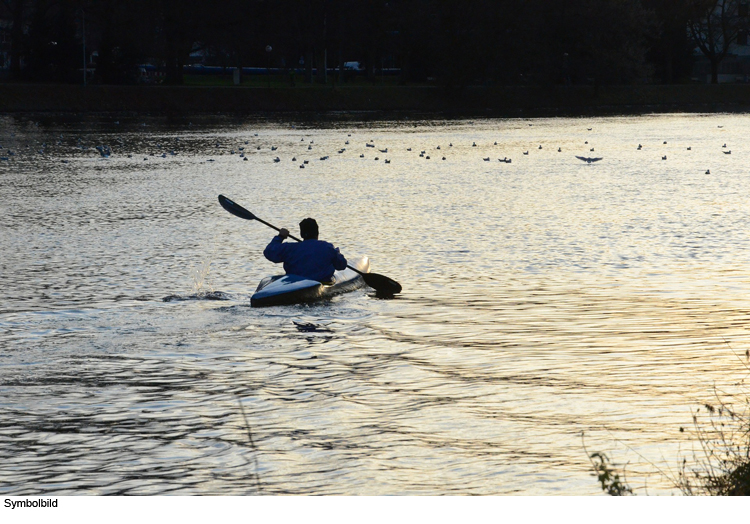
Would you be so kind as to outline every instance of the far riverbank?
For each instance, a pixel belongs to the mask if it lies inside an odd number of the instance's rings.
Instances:
[[[157,86],[63,85],[2,83],[0,87],[0,113],[146,113],[169,114],[214,113],[335,113],[339,112],[420,113],[451,117],[530,117],[653,113],[666,112],[750,112],[750,85],[740,84],[652,86],[567,86],[539,87],[523,86],[501,87],[470,87],[453,91],[433,86],[397,86],[291,87]]]

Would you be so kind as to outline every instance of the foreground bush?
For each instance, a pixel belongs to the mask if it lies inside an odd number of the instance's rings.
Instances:
[[[685,495],[732,496],[750,496],[750,391],[742,390],[735,394],[717,392],[715,404],[705,404],[693,413],[693,431],[699,447],[692,452],[690,459],[683,457],[675,478],[659,470],[671,483]],[[622,476],[617,472],[618,467],[611,463],[606,455],[602,453],[588,454],[592,466],[603,491],[612,496],[633,495],[633,490],[627,485],[623,468]]]

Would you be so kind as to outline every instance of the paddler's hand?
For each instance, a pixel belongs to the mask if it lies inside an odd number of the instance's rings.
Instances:
[[[281,239],[282,241],[286,239],[289,235],[289,233],[288,229],[285,228],[281,228],[278,235]]]

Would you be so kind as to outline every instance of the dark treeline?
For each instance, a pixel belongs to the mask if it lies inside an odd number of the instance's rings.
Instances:
[[[229,67],[246,66],[303,69],[307,82],[323,81],[326,64],[336,79],[344,81],[342,63],[360,61],[369,77],[376,78],[381,68],[399,69],[402,84],[432,81],[448,86],[482,85],[674,83],[688,81],[692,65],[692,52],[707,31],[699,25],[714,13],[717,5],[736,4],[735,0],[33,0],[0,0],[0,18],[10,22],[10,76],[15,79],[81,82],[84,39],[87,53],[97,52],[95,82],[115,84],[135,82],[136,64],[151,63],[164,70],[166,83],[179,84],[183,82],[183,65],[189,63],[191,53],[202,49],[209,64]]]

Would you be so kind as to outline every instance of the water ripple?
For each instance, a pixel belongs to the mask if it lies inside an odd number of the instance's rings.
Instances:
[[[599,494],[582,443],[628,465],[628,480],[655,493],[671,493],[670,483],[652,472],[692,444],[679,428],[691,422],[690,409],[714,397],[714,387],[732,391],[746,378],[750,282],[745,261],[748,181],[741,142],[750,132],[750,119],[743,115],[665,115],[629,118],[451,121],[301,123],[208,118],[197,124],[140,119],[33,122],[0,116],[0,144],[19,150],[11,164],[0,163],[0,202],[5,202],[0,280],[5,298],[0,308],[0,449],[0,494],[12,495],[127,494],[131,495],[382,494]],[[292,229],[303,216],[316,216],[323,233],[348,255],[369,254],[373,271],[399,280],[405,291],[394,300],[380,300],[364,289],[317,304],[253,309],[248,299],[260,278],[278,271],[261,254],[274,231],[228,215],[215,202],[218,193],[228,194],[269,222]],[[605,160],[588,166],[574,157],[592,146]],[[375,160],[368,142],[388,151],[389,165]],[[93,147],[109,143],[114,153],[105,160]],[[720,152],[723,142],[734,142],[732,158]],[[511,156],[512,164],[481,160]]]

